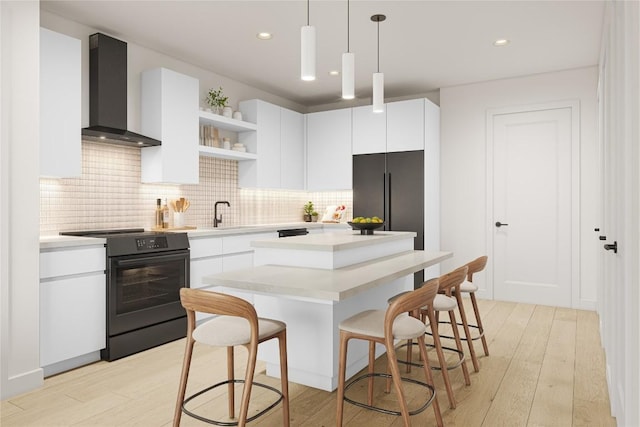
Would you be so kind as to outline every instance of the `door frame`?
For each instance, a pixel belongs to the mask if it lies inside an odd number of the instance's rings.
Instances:
[[[493,124],[494,116],[566,108],[570,108],[571,112],[571,240],[571,307],[575,309],[580,299],[580,167],[580,103],[578,99],[545,103],[505,107],[487,110],[486,117],[486,217],[485,240],[487,245],[486,252],[490,257],[486,270],[489,298],[495,299],[493,254],[494,248],[494,153],[494,131]]]

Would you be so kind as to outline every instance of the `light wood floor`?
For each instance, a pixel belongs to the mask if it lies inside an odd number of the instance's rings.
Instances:
[[[616,420],[609,415],[609,403],[604,370],[604,356],[600,346],[597,315],[593,312],[502,302],[480,301],[491,355],[485,358],[479,341],[475,341],[480,360],[480,373],[474,373],[470,362],[471,386],[465,387],[459,369],[451,371],[458,407],[454,410],[449,409],[440,373],[433,371],[445,426],[581,426],[614,426]],[[171,424],[184,347],[184,339],[114,362],[100,362],[47,379],[41,389],[2,402],[0,423],[3,427],[18,426],[167,426]],[[291,426],[334,426],[336,402],[334,394],[290,383]],[[196,345],[188,393],[224,379],[226,351]],[[364,410],[345,403],[345,426],[402,426],[401,419]],[[193,402],[204,415],[224,417],[227,407],[222,387],[217,395]],[[281,405],[249,425],[262,426],[282,426]],[[434,425],[433,410],[429,409],[411,418],[414,426]],[[272,396],[254,388],[252,410]],[[396,396],[376,391],[376,401],[391,407]],[[260,364],[257,380],[278,387],[278,380],[266,377]],[[244,369],[240,361],[246,354],[245,350],[237,350],[236,367],[239,374]],[[206,425],[187,416],[183,416],[182,426]],[[410,391],[410,405],[419,406],[420,393]],[[363,396],[364,385],[350,389],[351,396]],[[377,362],[378,370],[384,370],[386,360],[384,355]],[[421,372],[413,369],[413,377]]]

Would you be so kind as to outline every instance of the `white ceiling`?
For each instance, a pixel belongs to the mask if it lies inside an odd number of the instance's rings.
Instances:
[[[380,24],[380,71],[385,73],[385,98],[394,98],[426,93],[443,87],[594,65],[598,63],[604,6],[603,1],[453,1],[374,1],[352,0],[350,6],[350,46],[356,57],[356,96],[363,99],[371,96],[371,74],[376,71],[377,31],[371,15],[382,12],[388,19]],[[317,80],[312,82],[300,81],[300,27],[306,24],[307,2],[303,0],[277,1],[154,1],[74,1],[42,1],[42,9],[89,26],[131,43],[142,45],[309,107],[340,101],[341,78],[328,75],[329,70],[340,70],[341,53],[347,50],[347,1],[310,0],[310,23],[317,28]],[[256,33],[267,30],[275,35],[270,41],[257,40]],[[512,40],[507,47],[495,48],[492,42],[500,37]]]

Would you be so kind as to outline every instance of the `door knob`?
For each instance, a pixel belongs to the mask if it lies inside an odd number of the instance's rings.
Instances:
[[[600,228],[594,228],[595,233],[596,232],[599,232],[600,230]]]
[[[617,241],[613,241],[615,242],[612,244],[605,244],[604,246],[605,250],[613,250],[617,255]]]
[[[499,228],[500,227],[504,226],[508,226],[510,224],[504,223],[502,223],[499,221],[495,223],[495,226]]]
[[[603,235],[599,236],[599,240],[603,241],[607,239],[606,236],[601,236]]]

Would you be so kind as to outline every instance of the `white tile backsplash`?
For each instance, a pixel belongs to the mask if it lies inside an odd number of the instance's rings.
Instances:
[[[199,185],[141,184],[140,174],[140,149],[84,141],[82,145],[82,176],[78,178],[40,180],[40,232],[44,235],[56,234],[60,231],[138,227],[150,228],[154,226],[156,199],[173,199],[184,197],[190,200],[191,206],[185,214],[185,225],[191,225],[199,228],[212,227],[214,206],[217,200],[229,201],[231,207],[219,206],[224,226],[294,222],[302,220],[304,203],[310,199],[314,202],[316,210],[322,215],[326,206],[340,204],[347,205],[346,218],[351,218],[352,191],[328,192],[315,192],[276,190],[238,189],[237,172],[237,161],[200,157],[199,174]]]

